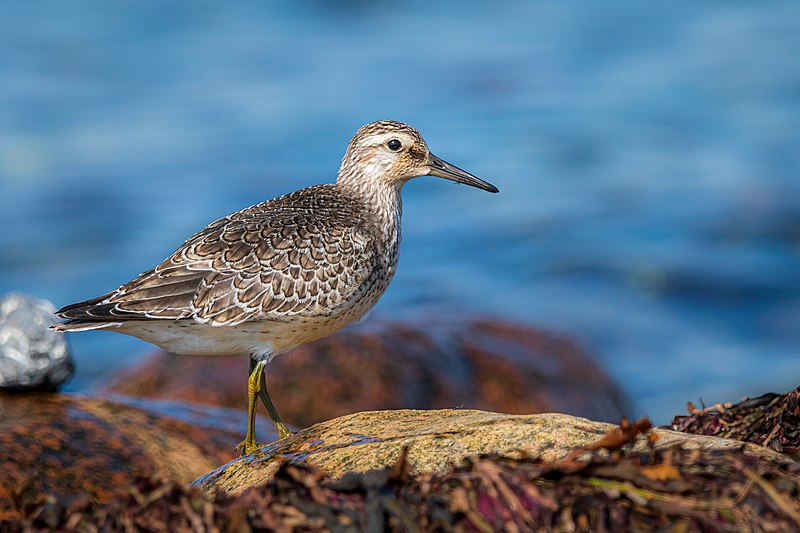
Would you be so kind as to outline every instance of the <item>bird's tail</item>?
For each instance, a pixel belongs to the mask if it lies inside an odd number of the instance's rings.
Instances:
[[[99,321],[77,320],[68,320],[65,322],[53,325],[49,329],[60,332],[64,332],[71,331],[76,332],[103,329],[111,327],[117,327],[121,325],[121,322],[107,322]]]

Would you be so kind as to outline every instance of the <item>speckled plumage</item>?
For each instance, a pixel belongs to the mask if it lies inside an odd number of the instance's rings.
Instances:
[[[228,355],[247,346],[227,347],[218,337],[257,331],[272,345],[267,349],[246,349],[267,355],[288,350],[304,342],[321,337],[358,318],[372,306],[384,292],[395,271],[399,248],[399,215],[376,218],[367,205],[347,189],[333,185],[317,185],[253,206],[218,220],[190,238],[160,265],[106,295],[62,309],[58,315],[69,320],[59,328],[65,330],[111,328],[151,341],[154,328],[171,326],[187,338],[185,343],[167,342],[172,352]],[[188,338],[205,330],[217,341],[217,346],[204,346]],[[263,324],[260,328],[243,327],[247,322]],[[218,335],[209,328],[224,327]]]
[[[411,178],[422,175],[436,175],[496,192],[494,187],[433,156],[418,131],[404,124],[386,120],[362,126],[348,145],[336,183],[309,187],[239,211],[215,222],[191,237],[161,264],[106,295],[62,308],[57,315],[67,321],[55,327],[61,331],[108,329],[135,336],[174,352],[204,355],[228,355],[246,351],[261,360],[329,334],[359,318],[377,302],[394,275],[399,252],[402,186]],[[388,148],[390,141],[399,143],[399,150]]]

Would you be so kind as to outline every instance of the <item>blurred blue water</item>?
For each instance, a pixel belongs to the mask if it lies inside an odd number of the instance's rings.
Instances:
[[[662,422],[701,395],[707,403],[795,387],[800,379],[800,4],[792,2],[701,4],[686,2],[655,4],[582,1],[542,4],[519,0],[498,6],[457,2],[282,2],[268,3],[157,2],[5,3],[0,23],[0,291],[22,290],[64,305],[111,289],[161,260],[188,235],[229,212],[310,184],[333,180],[347,140],[361,124],[380,118],[401,119],[419,128],[436,154],[500,186],[499,196],[426,178],[405,187],[404,244],[398,276],[374,312],[400,318],[422,312],[498,314],[568,332],[580,338],[634,398],[638,409]],[[120,335],[85,333],[71,337],[80,368],[72,389],[86,389],[97,377],[141,356],[148,346]]]

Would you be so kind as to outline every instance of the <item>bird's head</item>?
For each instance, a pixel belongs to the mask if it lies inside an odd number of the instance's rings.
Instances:
[[[412,178],[423,176],[434,176],[473,186],[494,193],[499,192],[495,186],[433,155],[417,130],[403,123],[389,120],[381,120],[366,125],[360,128],[350,142],[341,165],[338,182],[356,183],[360,186],[386,185],[396,187],[400,187]]]

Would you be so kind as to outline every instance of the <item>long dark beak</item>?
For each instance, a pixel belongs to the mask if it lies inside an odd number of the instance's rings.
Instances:
[[[430,170],[429,175],[438,177],[479,188],[489,192],[496,193],[500,190],[493,185],[431,154],[430,153],[427,163]]]

